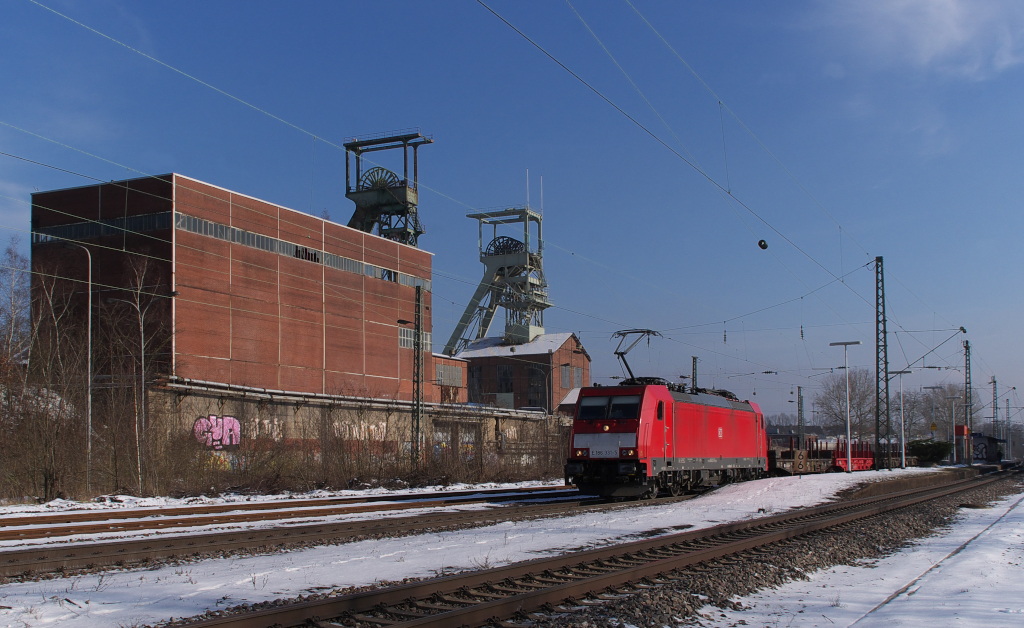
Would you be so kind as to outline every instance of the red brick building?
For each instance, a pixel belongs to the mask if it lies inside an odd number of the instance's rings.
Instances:
[[[509,344],[499,337],[488,337],[473,342],[456,356],[468,362],[468,395],[470,402],[488,404],[506,408],[543,408],[550,414],[571,389],[586,386],[590,375],[590,357],[575,334],[569,333],[540,334],[528,343]]]
[[[431,253],[176,174],[37,193],[32,195],[33,269],[39,273],[72,277],[83,284],[89,279],[83,251],[65,243],[87,247],[92,256],[92,306],[97,313],[102,304],[117,302],[133,289],[148,315],[147,327],[158,328],[163,336],[152,357],[160,374],[175,382],[188,380],[238,388],[265,389],[305,394],[410,400],[413,394],[413,329],[398,320],[414,320],[416,286],[422,286],[424,343],[424,402],[466,402],[465,361],[431,354]]]

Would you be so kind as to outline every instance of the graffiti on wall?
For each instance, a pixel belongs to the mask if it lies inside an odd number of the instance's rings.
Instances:
[[[194,422],[193,429],[194,436],[198,442],[213,450],[234,449],[240,445],[241,435],[240,423],[236,418],[228,416],[219,417],[214,414],[207,417],[200,417]]]

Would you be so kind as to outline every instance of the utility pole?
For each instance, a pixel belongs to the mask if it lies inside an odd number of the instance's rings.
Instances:
[[[965,360],[965,423],[967,434],[965,437],[965,449],[967,450],[965,459],[967,466],[973,466],[973,447],[970,446],[973,432],[973,412],[971,372],[970,345],[968,340],[964,340]]]
[[[886,461],[886,468],[892,468],[891,451],[891,424],[889,408],[889,387],[887,349],[887,333],[884,286],[883,257],[878,255],[875,259],[876,271],[876,414],[875,437],[875,469],[879,471],[881,467],[880,444],[880,434],[884,420],[887,448],[885,457]]]
[[[420,443],[423,402],[422,386],[423,374],[423,350],[422,343],[423,335],[422,306],[422,285],[416,285],[415,291],[414,338],[413,392],[412,433],[413,440],[411,451],[415,470],[419,471],[420,459]]]
[[[697,392],[697,364],[698,360],[697,356],[692,356],[692,367],[691,384],[693,393],[696,394]]]
[[[805,430],[804,405],[802,390],[802,386],[797,386],[797,414],[798,436],[800,444],[800,449],[806,449]]]

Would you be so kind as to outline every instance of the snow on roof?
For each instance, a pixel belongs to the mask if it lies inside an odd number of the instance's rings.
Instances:
[[[462,358],[455,356],[449,356],[442,353],[437,353],[436,352],[432,353],[433,358],[447,359],[445,360],[467,361]]]
[[[559,402],[558,406],[567,405],[575,405],[578,399],[580,392],[581,388],[574,388],[569,391],[569,393]]]
[[[471,342],[466,349],[455,356],[462,359],[486,357],[503,357],[544,354],[558,350],[573,334],[569,332],[563,333],[543,334],[539,335],[530,342],[516,345],[505,345],[502,337],[488,337]]]

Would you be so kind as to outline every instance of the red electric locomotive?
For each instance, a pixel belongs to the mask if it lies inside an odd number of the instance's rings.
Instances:
[[[582,388],[578,398],[565,471],[566,483],[576,485],[582,493],[610,497],[655,497],[659,491],[673,496],[698,485],[756,478],[768,472],[768,446],[763,416],[757,404],[739,400],[724,391],[683,392],[683,387],[655,378],[630,378],[619,386]]]

